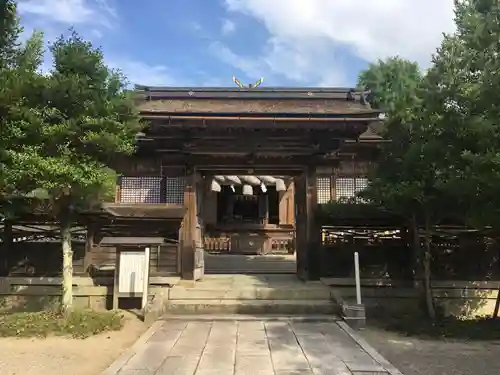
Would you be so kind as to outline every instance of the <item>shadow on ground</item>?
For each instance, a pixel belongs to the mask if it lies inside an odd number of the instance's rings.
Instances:
[[[418,311],[414,311],[405,313],[392,314],[379,310],[367,311],[367,324],[372,327],[399,334],[403,336],[434,340],[436,339],[485,340],[500,340],[500,318],[495,319],[487,317],[483,317],[464,319],[451,316],[441,317],[433,321],[429,320],[424,314]]]

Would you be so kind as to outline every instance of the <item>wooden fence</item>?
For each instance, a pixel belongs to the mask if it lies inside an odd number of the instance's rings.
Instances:
[[[342,226],[323,226],[322,231],[322,275],[326,276],[345,277],[353,276],[353,254],[356,250],[360,256],[360,264],[363,277],[377,278],[408,279],[413,278],[415,266],[414,253],[411,243],[411,234],[403,228],[376,226],[358,226],[354,227]],[[431,248],[432,260],[431,265],[433,278],[443,280],[449,279],[472,280],[492,280],[500,278],[500,241],[490,233],[472,230],[462,227],[433,227],[431,242]],[[422,230],[420,234],[421,247],[425,246]]]

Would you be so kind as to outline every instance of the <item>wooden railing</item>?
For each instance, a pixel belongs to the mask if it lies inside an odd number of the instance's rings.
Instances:
[[[414,250],[410,232],[396,227],[360,225],[356,226],[322,226],[322,258],[321,263],[324,268],[322,274],[326,276],[348,277],[353,275],[353,252],[359,252],[361,272],[361,277],[387,277],[395,279],[412,279],[414,274]],[[437,280],[452,279],[462,280],[471,279],[477,280],[498,278],[500,274],[499,259],[500,239],[490,232],[473,230],[469,228],[454,226],[432,226],[430,247],[432,260],[431,265],[432,277]],[[425,246],[423,232],[420,228],[420,243],[422,248]]]
[[[226,236],[216,237],[218,236],[205,236],[204,241],[204,245],[205,251],[212,252],[230,252],[231,248],[231,242],[230,237]]]
[[[295,253],[295,242],[293,238],[294,237],[290,238],[271,238],[271,253],[287,253],[291,254]]]
[[[388,240],[401,240],[401,232],[399,228],[377,227],[365,227],[357,226],[359,227],[346,226],[348,227],[340,226],[323,226],[321,232],[322,244],[326,246],[335,246],[348,243],[352,243],[368,245],[372,244],[381,243]]]
[[[265,254],[279,253],[281,254],[285,253],[292,254],[295,252],[295,244],[293,232],[289,233],[270,233],[272,234],[263,233],[255,239],[257,241],[262,240],[262,248],[258,253]],[[232,238],[233,234],[213,234],[204,236],[204,245],[205,251],[217,253],[222,253],[239,252],[243,249],[233,248],[234,246],[239,247],[239,242],[238,238],[245,238],[240,235],[236,238]]]

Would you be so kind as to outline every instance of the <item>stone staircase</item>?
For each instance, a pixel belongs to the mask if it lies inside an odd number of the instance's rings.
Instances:
[[[213,254],[205,252],[204,258],[205,268],[205,274],[292,274],[296,274],[296,261],[295,254],[276,254],[256,255],[234,254]]]
[[[338,306],[331,298],[329,288],[320,282],[312,282],[304,283],[298,280],[295,275],[267,275],[206,275],[202,280],[190,285],[177,284],[169,290],[168,298],[164,297],[162,301],[162,313],[166,315],[209,314],[276,315],[308,315],[335,316],[339,311]]]

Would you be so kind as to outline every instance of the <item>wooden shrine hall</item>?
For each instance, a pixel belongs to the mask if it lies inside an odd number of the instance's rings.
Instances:
[[[349,195],[366,186],[364,171],[353,173],[373,160],[374,144],[381,139],[369,129],[379,121],[379,112],[371,108],[364,93],[342,88],[181,88],[137,86],[137,99],[141,115],[148,125],[138,136],[138,150],[134,157],[121,161],[118,170],[121,175],[114,206],[140,207],[144,218],[144,207],[162,206],[166,210],[184,207],[185,212],[179,232],[178,270],[182,278],[198,280],[204,275],[204,252],[240,254],[267,254],[275,252],[296,253],[296,273],[301,280],[318,278],[317,257],[321,240],[314,213],[318,204]]]

